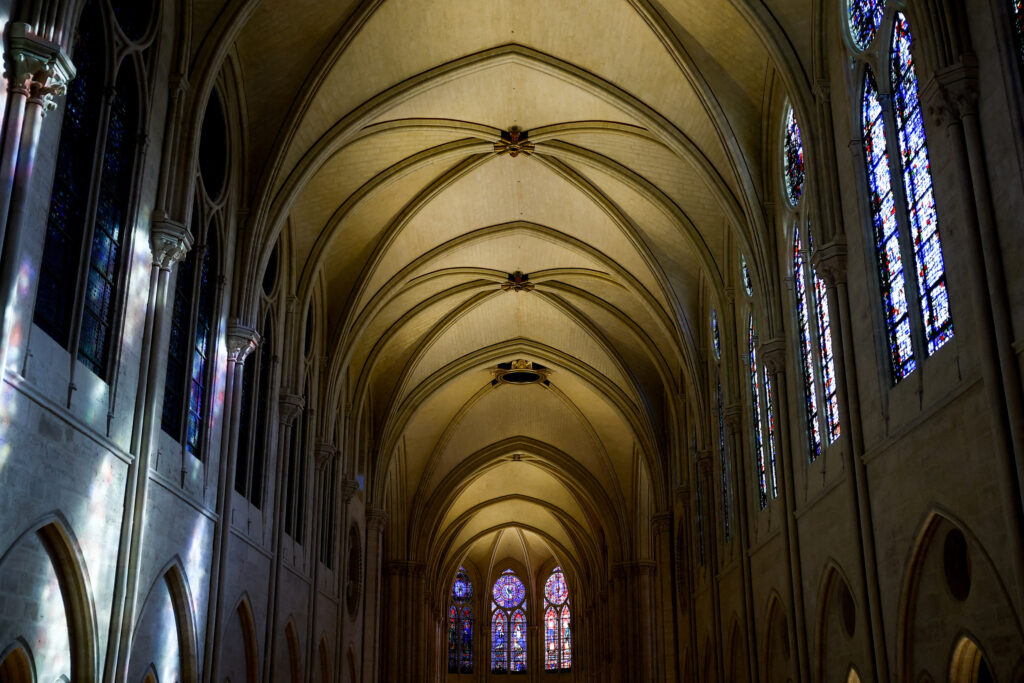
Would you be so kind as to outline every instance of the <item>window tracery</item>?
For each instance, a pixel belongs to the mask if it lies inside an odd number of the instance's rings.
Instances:
[[[867,49],[872,42],[882,21],[885,5],[885,0],[848,0],[848,24],[851,37],[855,46],[861,50]]]
[[[512,569],[506,569],[494,583],[491,594],[492,599],[491,610],[491,671],[495,673],[521,673],[527,671],[527,638],[525,586]]]
[[[473,615],[472,608],[473,586],[464,567],[459,567],[452,585],[449,602],[448,619],[448,673],[473,673]]]
[[[784,175],[786,195],[790,205],[795,207],[799,203],[804,191],[805,173],[804,155],[801,132],[794,109],[790,106],[786,117],[784,147]]]
[[[572,659],[571,614],[570,609],[569,590],[561,567],[554,567],[544,586],[544,625],[545,671],[571,671]]]
[[[750,383],[752,414],[752,429],[754,445],[755,464],[760,509],[766,508],[770,497],[777,497],[777,486],[775,472],[775,436],[773,400],[770,383],[767,373],[763,371],[758,360],[756,345],[757,341],[754,319],[752,315],[748,318],[748,342]]]

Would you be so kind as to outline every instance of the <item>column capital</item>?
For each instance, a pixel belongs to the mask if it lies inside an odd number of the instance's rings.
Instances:
[[[150,236],[153,264],[164,270],[168,270],[177,262],[183,260],[187,252],[191,249],[193,242],[193,237],[183,223],[172,220],[165,216],[155,216],[151,223]]]
[[[236,320],[228,324],[226,334],[226,342],[229,359],[233,360],[238,363],[243,363],[250,353],[259,346],[261,339],[257,331],[240,323]]]
[[[957,122],[963,117],[976,112],[979,94],[977,58],[972,54],[964,54],[958,62],[937,72],[921,90],[921,95],[929,114],[935,118],[941,125],[947,126]]]
[[[654,534],[659,534],[668,532],[671,528],[672,517],[672,513],[667,511],[653,514],[651,518],[651,529]]]
[[[348,478],[342,478],[340,486],[340,491],[342,503],[347,504],[353,498],[359,487],[357,480]]]
[[[32,33],[30,25],[22,22],[9,22],[5,30],[7,41],[5,53],[5,76],[8,80],[8,88],[12,89],[28,87],[31,97],[42,105],[44,113],[56,108],[55,98],[64,94],[67,84],[75,75],[75,69],[72,61],[59,45]]]
[[[742,424],[745,408],[744,404],[729,404],[724,411],[724,420],[728,428],[737,431],[742,428]]]
[[[766,368],[769,373],[773,375],[785,372],[786,362],[786,347],[785,340],[781,338],[775,338],[762,344],[761,349],[761,356]]]
[[[334,445],[320,439],[316,445],[315,454],[315,465],[318,470],[324,470],[333,458],[337,457],[337,449]]]
[[[847,245],[844,237],[838,236],[815,250],[811,260],[816,272],[820,274],[828,287],[835,287],[841,284],[845,284],[847,280]]]
[[[697,468],[704,473],[710,473],[713,466],[713,455],[711,450],[702,450],[697,455],[696,460]]]
[[[366,507],[365,516],[367,531],[374,531],[378,532],[383,531],[387,521],[388,515],[385,509],[373,506]]]
[[[815,98],[826,104],[831,101],[831,96],[830,92],[831,88],[831,82],[827,79],[819,78],[814,82],[813,90]]]
[[[279,415],[283,424],[291,425],[301,412],[304,406],[304,398],[300,395],[295,394],[281,393],[279,399]]]

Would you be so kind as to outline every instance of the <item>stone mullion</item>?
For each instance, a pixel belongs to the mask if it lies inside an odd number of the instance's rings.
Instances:
[[[364,615],[362,673],[363,683],[376,683],[379,662],[381,585],[382,575],[383,537],[387,518],[386,510],[374,507],[366,507],[366,553],[364,601]]]
[[[656,566],[655,586],[657,595],[655,600],[656,636],[658,659],[658,680],[669,681],[674,672],[678,671],[678,656],[673,642],[675,630],[674,607],[672,581],[672,548],[671,537],[672,515],[669,511],[653,515],[651,523]]]
[[[307,660],[311,665],[317,652],[315,645],[315,627],[318,620],[320,561],[324,539],[322,531],[327,521],[323,514],[326,509],[328,517],[334,513],[327,505],[331,483],[329,477],[331,471],[330,462],[337,455],[334,446],[325,442],[319,442],[316,447],[314,467],[312,525],[309,547],[312,564],[311,581],[309,592],[310,616],[307,627]],[[312,665],[308,669],[311,677]]]
[[[344,464],[338,469],[343,473],[339,486],[339,506],[338,543],[336,551],[337,564],[336,569],[337,621],[336,645],[335,650],[336,671],[341,672],[345,665],[345,656],[344,647],[346,640],[348,622],[350,621],[345,590],[345,584],[348,579],[348,538],[351,522],[350,503],[358,489],[358,481],[348,478],[348,467]]]
[[[871,646],[869,661],[871,668],[868,678],[884,683],[889,679],[873,526],[866,469],[863,461],[864,445],[858,382],[852,336],[852,317],[846,280],[847,275],[845,238],[840,236],[814,253],[815,266],[825,282],[831,318],[833,350],[839,407],[841,433],[847,436],[846,453],[848,473],[846,478],[852,508],[850,517],[856,521],[862,585]]]
[[[711,529],[718,527],[714,522],[715,499],[715,489],[712,485],[714,468],[711,451],[702,451],[697,455],[695,472],[703,491],[710,491],[711,495],[701,496],[698,500],[702,524],[698,532],[706,539],[705,554],[705,564],[708,574],[708,581],[711,589],[713,622],[712,631],[722,644],[721,593],[717,575],[718,571],[718,554],[717,533],[710,533]],[[719,681],[724,679],[723,646],[715,647],[715,665]]]
[[[775,340],[764,345],[762,351],[765,367],[771,376],[776,400],[775,405],[778,427],[776,443],[777,453],[777,465],[781,466],[783,482],[783,500],[786,526],[784,536],[790,580],[786,586],[791,614],[790,622],[797,655],[798,670],[797,681],[810,681],[809,657],[807,651],[807,633],[804,605],[802,567],[799,545],[799,532],[796,519],[795,482],[789,423],[786,376],[786,349],[784,340]]]

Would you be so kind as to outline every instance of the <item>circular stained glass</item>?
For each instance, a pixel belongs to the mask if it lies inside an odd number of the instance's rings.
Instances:
[[[500,607],[508,609],[519,605],[523,600],[525,596],[525,587],[520,579],[509,570],[498,578],[494,585],[492,593],[493,599]]]
[[[886,0],[848,0],[848,21],[851,37],[856,47],[861,50],[866,50],[875,37],[882,20]]]
[[[546,582],[545,587],[545,596],[548,601],[553,604],[558,605],[562,604],[568,598],[568,589],[563,572],[557,566]]]
[[[790,205],[795,207],[801,199],[804,187],[805,177],[804,153],[800,128],[796,118],[795,111],[790,106],[786,119],[786,124],[784,148],[784,177],[786,194]]]
[[[463,603],[468,601],[473,595],[472,585],[464,569],[460,567],[457,573],[452,589],[452,599],[458,603]]]

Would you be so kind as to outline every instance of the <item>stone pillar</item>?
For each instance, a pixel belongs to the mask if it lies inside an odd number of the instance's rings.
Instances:
[[[104,681],[123,680],[126,673],[135,618],[145,511],[148,491],[150,457],[154,447],[159,400],[157,389],[161,386],[160,377],[162,355],[159,343],[163,338],[170,311],[168,296],[170,273],[174,264],[183,259],[191,245],[191,236],[181,223],[167,222],[154,224],[151,229],[152,266],[150,292],[140,364],[140,379],[136,399],[136,414],[132,436],[132,453],[135,457],[130,466],[126,486],[117,564],[115,570],[107,655],[104,670]]]
[[[358,490],[358,482],[344,475],[339,484],[340,512],[339,523],[339,547],[344,550],[338,554],[339,562],[337,573],[337,583],[336,592],[339,597],[337,610],[338,614],[338,630],[336,636],[336,670],[340,673],[346,665],[345,660],[345,637],[348,633],[350,619],[348,613],[345,588],[348,577],[348,536],[351,520],[349,504]],[[347,473],[347,467],[342,466],[341,470]]]
[[[384,509],[376,507],[366,507],[366,553],[363,634],[363,683],[377,683],[377,673],[380,660],[379,644],[381,619],[380,617],[383,539],[388,514]]]
[[[656,608],[656,638],[658,657],[658,680],[667,682],[674,679],[678,666],[678,658],[675,642],[674,600],[672,562],[672,512],[664,512],[653,515],[651,522],[652,546],[655,556],[656,573],[655,578],[656,597],[654,601]]]
[[[735,488],[739,504],[736,516],[740,546],[741,572],[744,589],[744,613],[742,617],[746,633],[746,669],[751,683],[757,682],[758,674],[757,640],[756,636],[749,549],[750,549],[749,523],[751,511],[750,499],[753,479],[747,466],[747,460],[743,455],[742,427],[746,408],[743,404],[732,404],[726,407],[724,419],[727,433],[727,448],[733,471],[737,473]],[[694,651],[694,670],[697,670],[699,653]]]
[[[263,679],[264,683],[272,683],[272,678],[276,656],[278,631],[276,624],[277,593],[280,585],[280,569],[282,550],[284,513],[283,509],[286,499],[284,488],[286,463],[291,442],[291,433],[294,425],[304,406],[303,396],[281,392],[279,399],[279,421],[278,454],[275,478],[274,514],[273,521],[273,557],[271,562],[270,589],[268,593],[267,622],[265,626]]]
[[[227,421],[223,430],[217,492],[217,523],[214,530],[212,562],[209,584],[210,588],[203,661],[203,682],[208,683],[216,680],[220,667],[220,624],[224,618],[224,581],[223,568],[227,565],[237,455],[238,427],[241,408],[241,389],[245,360],[260,343],[259,334],[253,329],[234,323],[228,327],[226,341],[228,350],[224,402]]]
[[[786,525],[784,537],[790,580],[786,588],[789,595],[791,636],[795,645],[797,665],[797,681],[808,683],[810,679],[810,669],[807,648],[809,644],[804,605],[802,569],[796,513],[795,489],[793,467],[793,455],[791,446],[788,396],[786,378],[786,347],[784,339],[776,339],[762,345],[761,354],[767,372],[771,375],[778,423],[777,440],[777,459],[781,461],[783,495],[784,511]]]
[[[868,678],[883,683],[889,679],[875,547],[875,543],[866,472],[862,457],[864,452],[863,433],[855,358],[852,339],[852,321],[847,286],[846,247],[845,239],[840,236],[816,251],[812,259],[815,267],[825,283],[829,309],[832,313],[833,342],[841,432],[847,435],[848,445],[846,451],[849,474],[846,479],[852,506],[852,517],[857,523],[859,556],[861,560],[861,587],[866,600],[865,610],[872,647],[869,663],[873,670],[868,672]]]
[[[318,619],[320,560],[321,545],[324,541],[322,530],[328,521],[323,515],[331,487],[329,463],[337,456],[337,449],[330,443],[320,440],[315,447],[314,478],[314,490],[312,515],[313,519],[312,531],[309,545],[313,567],[309,591],[310,617],[307,623],[306,641],[307,645],[307,661],[312,663],[317,655],[315,629]],[[327,515],[335,515],[334,509],[327,509]]]
[[[22,267],[22,243],[26,228],[27,201],[43,118],[56,107],[55,97],[63,94],[67,82],[74,74],[74,66],[58,45],[31,34],[28,24],[10,22],[5,29],[7,44],[5,54],[9,99],[0,159],[0,241],[2,248],[0,265],[0,370],[6,370],[11,343],[19,344],[27,335],[15,333],[28,322],[16,323],[16,302],[19,297],[18,282]],[[31,292],[24,292],[21,297],[29,301]]]
[[[994,440],[1000,456],[1000,480],[1008,531],[1011,538],[1024,538],[1024,397],[1022,393],[1019,364],[1013,348],[1014,336],[1010,303],[1007,292],[1001,245],[998,233],[978,113],[977,59],[973,54],[960,55],[957,63],[938,72],[922,92],[929,111],[946,129],[958,172],[959,190],[964,206],[963,234],[958,235],[957,243],[963,245],[968,267],[979,346],[978,358],[982,369]],[[1016,542],[1012,550],[1015,564],[1018,616],[1024,611],[1024,546]]]

